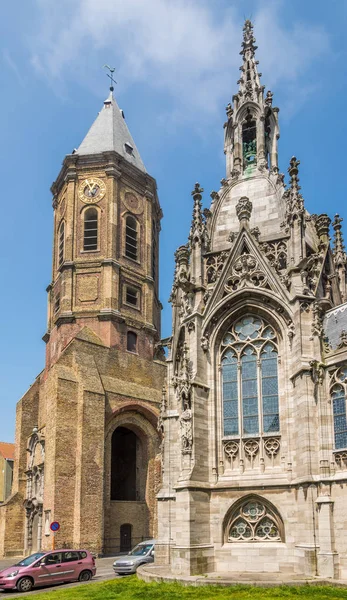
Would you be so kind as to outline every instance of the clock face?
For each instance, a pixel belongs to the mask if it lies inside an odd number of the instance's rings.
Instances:
[[[102,198],[103,198],[106,192],[106,188],[105,184],[101,179],[95,178],[90,178],[83,180],[80,184],[78,192],[79,197],[83,202],[88,203],[98,202]]]

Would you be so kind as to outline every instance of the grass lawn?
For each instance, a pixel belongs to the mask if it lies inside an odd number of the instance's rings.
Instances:
[[[328,586],[302,586],[294,587],[284,586],[273,588],[262,588],[242,585],[225,588],[212,586],[186,587],[176,583],[145,583],[133,575],[104,582],[84,585],[67,589],[60,587],[46,593],[39,593],[38,600],[127,600],[269,600],[281,598],[300,600],[336,600],[340,599],[347,600],[347,589]]]

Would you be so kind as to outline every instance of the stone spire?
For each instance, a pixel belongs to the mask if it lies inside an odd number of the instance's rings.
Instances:
[[[79,147],[75,152],[80,155],[84,155],[99,154],[99,153],[113,151],[120,155],[126,161],[132,164],[143,172],[147,172],[126,123],[123,111],[119,107],[113,95],[112,89],[96,119]]]
[[[193,208],[192,220],[189,237],[190,247],[193,248],[197,242],[200,246],[203,241],[204,241],[206,232],[202,213],[202,198],[203,188],[201,188],[199,183],[196,183],[194,189],[191,193],[194,201]]]
[[[239,106],[247,101],[252,101],[260,103],[263,95],[264,87],[260,83],[260,75],[257,69],[258,62],[255,58],[255,52],[257,48],[255,44],[255,38],[253,34],[253,25],[251,21],[247,19],[244,25],[242,47],[240,54],[243,58],[243,63],[240,68],[241,76],[238,82],[239,86],[239,90],[238,94],[239,100]]]
[[[232,98],[232,102],[226,106],[227,121],[225,125],[225,132],[224,149],[226,156],[226,167],[227,179],[243,176],[247,177],[268,171],[277,176],[278,172],[278,157],[277,150],[279,134],[278,119],[278,108],[272,106],[273,93],[268,91],[264,100],[264,87],[260,81],[261,73],[258,73],[258,62],[255,57],[256,46],[253,31],[253,26],[250,20],[246,20],[243,29],[243,39],[240,53],[244,61],[240,68],[241,76],[238,82],[239,90]]]

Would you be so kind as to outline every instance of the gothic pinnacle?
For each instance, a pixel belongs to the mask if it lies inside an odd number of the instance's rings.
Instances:
[[[192,222],[190,230],[189,239],[191,246],[194,247],[196,242],[201,243],[205,230],[202,214],[202,198],[203,188],[201,188],[199,183],[196,183],[194,188],[191,193],[194,202],[193,207]]]
[[[338,214],[336,214],[333,223],[332,221],[332,226],[334,230],[334,245],[333,243],[334,261],[337,266],[342,266],[346,265],[347,261],[347,256],[345,251],[345,247],[343,237],[341,224],[343,220]]]
[[[301,189],[298,183],[299,181],[298,172],[299,172],[298,168],[300,164],[300,163],[299,159],[298,161],[295,156],[293,156],[290,161],[290,167],[289,165],[288,171],[290,178],[290,186],[292,190],[297,192]]]
[[[257,72],[257,67],[258,61],[255,60],[255,51],[257,47],[255,44],[255,39],[253,33],[253,26],[250,20],[246,19],[243,30],[243,39],[240,53],[243,57],[243,63],[240,68],[241,76],[238,82],[239,85],[238,100],[235,107],[236,110],[239,106],[239,102],[241,104],[248,101],[260,102],[263,96],[264,86],[261,86],[260,81],[261,74]]]

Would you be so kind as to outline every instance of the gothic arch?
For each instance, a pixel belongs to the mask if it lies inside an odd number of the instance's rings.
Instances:
[[[238,542],[245,543],[269,542],[285,542],[285,532],[283,520],[277,508],[268,500],[256,494],[249,494],[239,499],[232,504],[228,510],[223,520],[222,527],[222,538],[224,544]],[[238,535],[237,528],[240,530]]]
[[[201,334],[210,338],[211,347],[219,343],[226,327],[229,322],[237,319],[247,312],[257,314],[269,322],[276,330],[281,339],[284,339],[286,330],[288,333],[288,326],[292,322],[292,317],[284,303],[270,291],[263,289],[260,291],[255,289],[251,290],[240,290],[223,298],[217,304],[207,317]],[[211,336],[208,335],[211,329]]]

